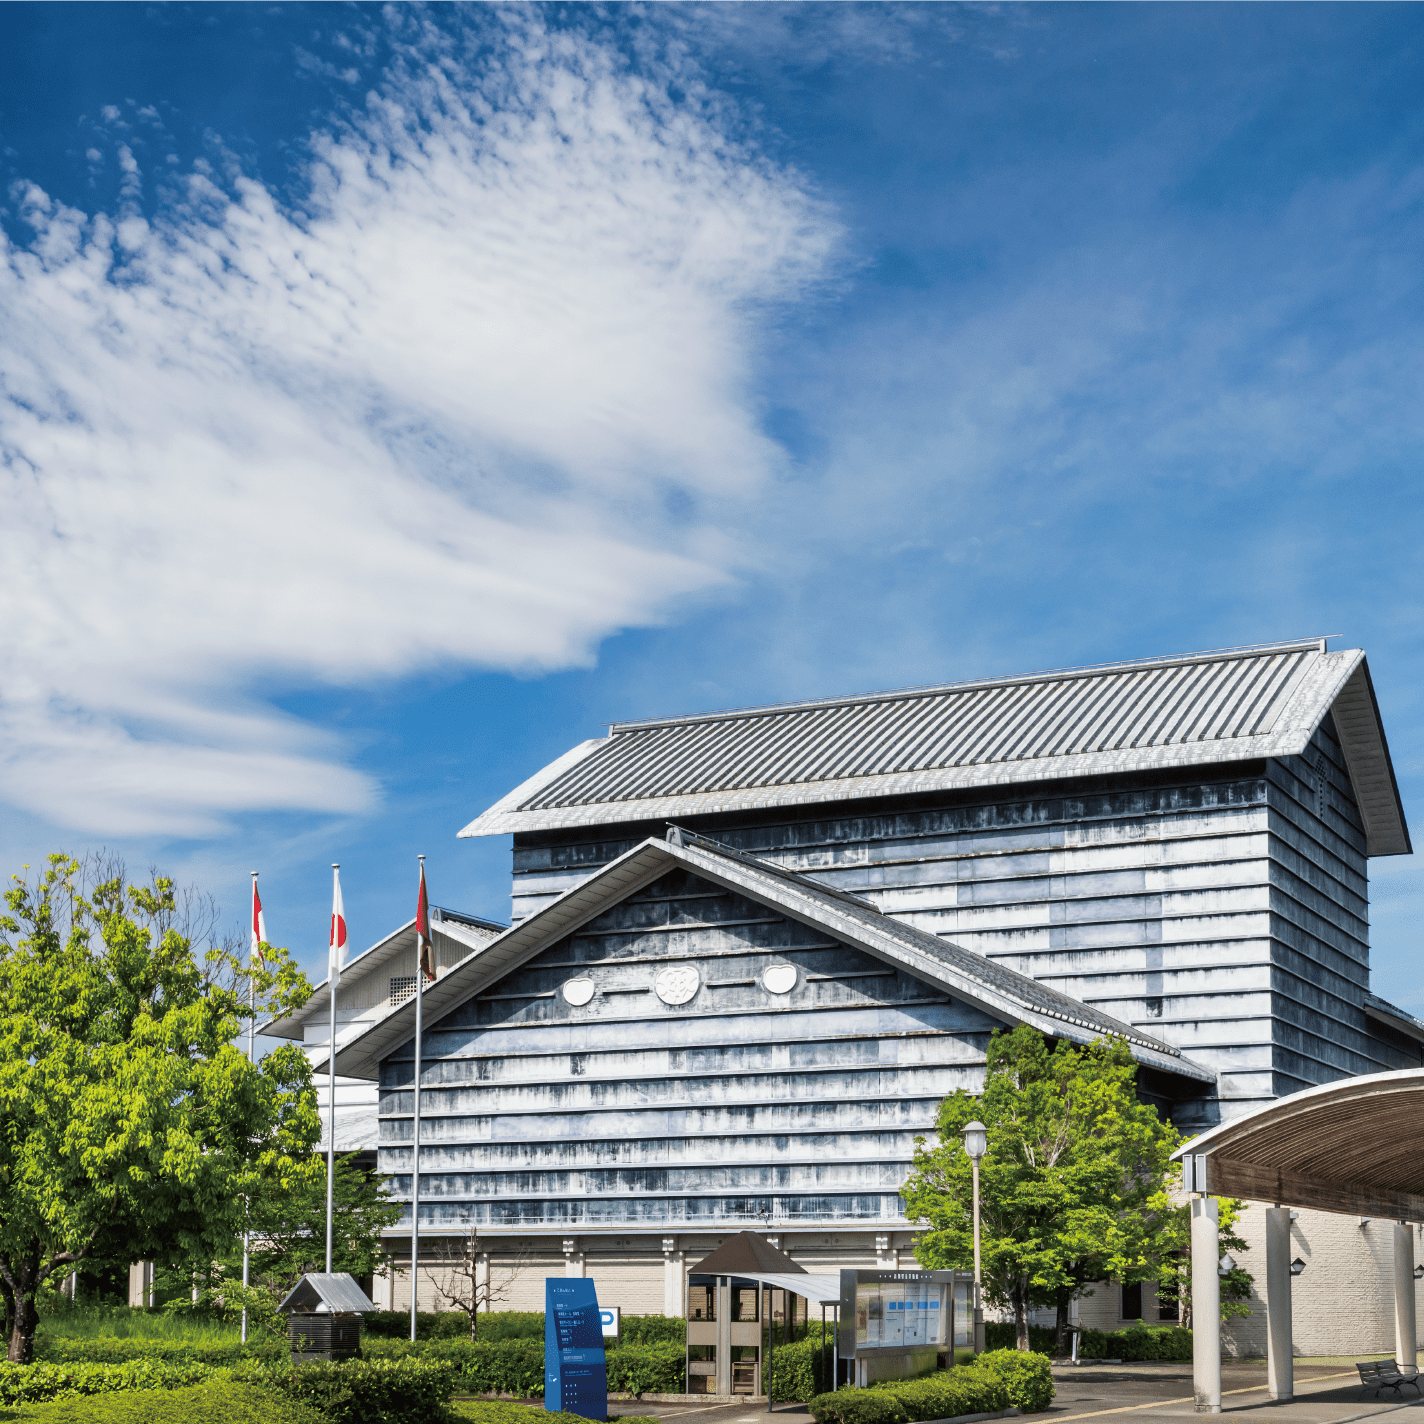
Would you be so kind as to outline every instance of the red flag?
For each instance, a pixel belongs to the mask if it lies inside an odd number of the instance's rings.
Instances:
[[[420,875],[416,924],[419,968],[428,981],[433,981],[436,976],[433,947],[429,924],[429,911],[423,859],[420,865]]]

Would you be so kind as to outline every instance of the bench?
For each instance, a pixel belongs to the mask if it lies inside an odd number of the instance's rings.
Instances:
[[[1422,1393],[1418,1378],[1402,1375],[1396,1363],[1393,1359],[1367,1362],[1356,1362],[1362,1386],[1373,1389],[1377,1398],[1381,1389],[1387,1387],[1399,1394],[1402,1385],[1411,1385],[1416,1389],[1416,1393]]]

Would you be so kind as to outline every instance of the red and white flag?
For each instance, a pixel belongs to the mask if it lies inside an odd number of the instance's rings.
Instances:
[[[339,982],[341,970],[346,960],[347,932],[338,866],[333,865],[333,904],[331,922],[329,954],[329,979],[333,990]]]
[[[252,889],[251,956],[266,970],[265,957],[262,952],[262,945],[268,942],[265,926],[265,919],[258,889],[256,873],[253,873]]]
[[[423,860],[420,864],[420,874],[416,920],[419,969],[428,981],[433,981],[436,976],[433,948],[430,929],[428,899]]]

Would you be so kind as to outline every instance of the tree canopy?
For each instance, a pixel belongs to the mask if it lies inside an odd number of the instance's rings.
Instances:
[[[253,1065],[234,1043],[248,1014],[282,1012],[301,1005],[311,990],[285,950],[273,949],[251,975],[231,947],[211,946],[200,957],[182,924],[173,881],[156,876],[149,885],[128,884],[122,872],[107,875],[85,894],[85,867],[66,855],[52,855],[34,884],[14,876],[0,934],[0,1287],[13,1321],[8,1358],[22,1362],[32,1358],[36,1294],[52,1275],[68,1273],[80,1260],[188,1260],[226,1254],[244,1222],[246,1197],[295,1188],[322,1171],[310,1150],[320,1131],[308,1062],[297,1046],[282,1046]]]
[[[1040,1304],[1057,1306],[1060,1337],[1067,1324],[1069,1302],[1090,1283],[1109,1279],[1130,1282],[1156,1278],[1159,1234],[1172,1218],[1169,1157],[1180,1139],[1177,1132],[1135,1094],[1136,1066],[1124,1041],[1104,1038],[1082,1048],[1061,1040],[1054,1048],[1030,1025],[990,1036],[983,1093],[977,1097],[960,1090],[940,1104],[934,1147],[917,1138],[914,1171],[902,1191],[910,1218],[928,1226],[915,1251],[922,1266],[968,1268],[973,1258],[971,1165],[963,1149],[962,1128],[976,1117],[987,1126],[988,1148],[981,1165],[981,1241],[985,1295],[991,1303],[1013,1307],[1020,1349],[1028,1349],[1027,1309]]]

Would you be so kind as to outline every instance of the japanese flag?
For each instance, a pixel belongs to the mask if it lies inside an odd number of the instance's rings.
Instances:
[[[265,926],[265,919],[258,889],[255,872],[253,876],[252,893],[251,956],[266,970],[265,960],[261,946],[268,941]]]
[[[331,921],[329,956],[329,979],[333,988],[339,983],[341,969],[346,961],[347,932],[338,866],[333,866],[333,905]]]

